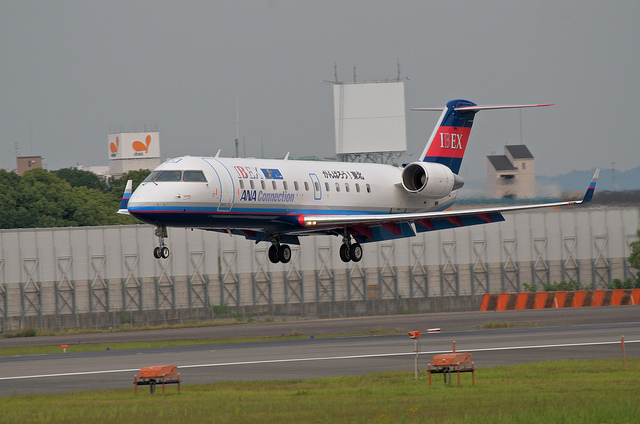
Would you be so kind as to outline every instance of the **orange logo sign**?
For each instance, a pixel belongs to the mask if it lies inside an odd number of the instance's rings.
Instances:
[[[110,150],[112,153],[116,153],[118,151],[119,141],[119,137],[116,137],[116,141],[115,143],[113,142],[110,143]]]
[[[144,143],[140,141],[134,141],[132,145],[133,149],[137,152],[143,152],[148,153],[148,149],[151,142],[151,136],[147,135],[145,139],[145,143]]]

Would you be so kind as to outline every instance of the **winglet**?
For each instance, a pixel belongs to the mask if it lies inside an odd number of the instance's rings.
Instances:
[[[132,180],[128,180],[126,186],[122,199],[120,206],[120,208],[117,213],[122,214],[129,215],[129,212],[127,208],[128,207],[128,203],[132,193],[132,186],[133,182]]]
[[[600,169],[596,169],[596,170],[587,190],[581,202],[579,203],[586,203],[591,201],[595,190],[597,180],[599,175]]]

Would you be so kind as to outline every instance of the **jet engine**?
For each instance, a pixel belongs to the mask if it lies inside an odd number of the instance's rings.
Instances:
[[[428,198],[441,198],[446,196],[452,191],[460,188],[464,185],[464,181],[461,177],[454,173],[446,166],[438,163],[428,162],[413,162],[406,166],[402,172],[401,179],[404,189],[411,193],[418,193]]]

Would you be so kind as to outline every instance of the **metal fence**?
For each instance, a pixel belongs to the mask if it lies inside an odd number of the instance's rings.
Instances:
[[[80,326],[79,314],[102,314],[101,325],[111,326],[126,320],[126,315],[146,311],[174,311],[194,310],[201,317],[213,317],[217,305],[229,315],[252,307],[256,310],[306,316],[304,311],[318,311],[319,305],[340,309],[368,303],[367,312],[376,308],[370,302],[395,301],[393,310],[402,310],[402,301],[440,297],[475,296],[490,292],[521,292],[523,284],[559,281],[575,281],[588,288],[606,288],[615,277],[623,280],[636,274],[627,264],[631,244],[640,225],[640,207],[613,207],[608,208],[579,208],[505,214],[506,222],[425,233],[410,238],[364,245],[364,259],[358,263],[343,263],[339,258],[340,239],[335,237],[303,237],[300,246],[292,246],[292,261],[287,264],[272,264],[268,259],[268,243],[256,244],[238,237],[198,230],[170,229],[167,243],[172,253],[168,259],[156,260],[151,252],[157,243],[153,227],[142,225],[127,226],[8,230],[0,230],[0,316],[3,320],[3,330],[24,324],[27,317],[40,317],[40,324],[53,316],[61,326],[64,319]],[[390,314],[390,308],[378,307]]]

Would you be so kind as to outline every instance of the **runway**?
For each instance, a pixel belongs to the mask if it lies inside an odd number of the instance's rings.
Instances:
[[[361,374],[384,371],[413,371],[414,343],[405,333],[379,336],[340,336],[329,338],[312,337],[306,330],[316,329],[315,333],[348,334],[389,326],[399,329],[424,331],[431,327],[442,327],[442,333],[424,335],[420,339],[420,368],[424,370],[434,354],[451,351],[452,341],[456,341],[456,350],[470,352],[477,368],[535,361],[563,359],[621,358],[621,336],[625,336],[627,357],[640,357],[640,306],[626,307],[588,308],[570,310],[512,311],[508,313],[456,313],[412,315],[289,323],[257,324],[146,332],[92,334],[91,342],[109,342],[128,337],[164,339],[213,338],[242,333],[260,335],[298,331],[309,335],[301,340],[270,340],[262,342],[217,344],[158,348],[25,356],[0,358],[0,396],[92,390],[107,388],[131,388],[135,372],[143,366],[177,364],[184,384],[209,383],[228,380],[302,379]],[[483,330],[477,327],[488,321],[499,322],[518,322],[527,326],[505,329]],[[59,340],[52,337],[23,339],[24,344],[57,344]],[[15,339],[2,339],[0,347],[16,343]]]

